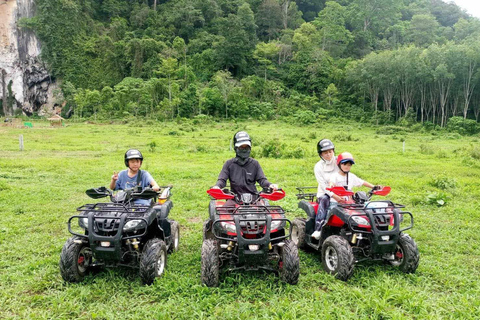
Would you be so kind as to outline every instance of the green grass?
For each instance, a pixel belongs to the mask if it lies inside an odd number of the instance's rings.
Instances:
[[[34,122],[33,129],[0,128],[0,318],[12,319],[257,319],[480,319],[480,209],[480,160],[477,156],[479,138],[402,132],[398,136],[381,134],[357,124],[298,127],[280,122],[226,123],[157,123],[150,126],[85,124],[71,124],[63,128],[51,129],[45,122]],[[295,186],[316,185],[312,167],[318,160],[315,145],[320,138],[329,137],[335,141],[337,152],[350,151],[357,160],[352,172],[372,183],[392,186],[391,200],[405,204],[415,217],[415,227],[409,233],[417,243],[421,254],[419,268],[415,274],[406,275],[392,267],[377,263],[364,263],[356,266],[353,277],[345,284],[322,271],[319,256],[316,252],[300,252],[301,272],[298,286],[284,284],[273,274],[261,272],[223,273],[219,288],[205,288],[200,281],[200,259],[202,223],[207,217],[208,198],[205,191],[214,184],[224,161],[233,156],[228,144],[235,131],[245,129],[254,137],[253,154],[261,155],[262,146],[278,136],[285,155],[292,149],[304,149],[302,158],[258,158],[268,178],[286,190],[288,196],[279,202],[289,213],[288,218],[304,215],[297,207]],[[135,270],[111,269],[89,276],[80,284],[64,283],[59,272],[58,262],[62,246],[69,236],[65,223],[77,207],[91,200],[83,192],[88,188],[108,185],[112,172],[123,168],[123,152],[130,147],[137,147],[145,154],[143,169],[148,170],[161,185],[174,184],[172,217],[181,224],[181,242],[179,252],[169,256],[166,273],[151,286],[143,286]],[[439,196],[447,201],[442,207],[427,199]],[[22,133],[26,150],[20,152],[18,138]],[[402,152],[402,140],[407,148]]]

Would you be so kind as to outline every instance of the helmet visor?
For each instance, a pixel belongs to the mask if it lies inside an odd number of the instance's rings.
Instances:
[[[235,143],[235,147],[239,147],[243,145],[247,145],[251,147],[251,143],[250,141],[245,139],[246,140],[240,140]]]

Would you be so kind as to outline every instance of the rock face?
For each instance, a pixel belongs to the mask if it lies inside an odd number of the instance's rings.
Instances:
[[[16,109],[21,109],[25,114],[29,115],[40,110],[52,110],[55,103],[53,92],[57,87],[55,80],[51,78],[45,67],[41,62],[39,57],[41,50],[39,41],[33,33],[29,30],[20,29],[17,24],[19,19],[23,17],[29,18],[34,16],[35,12],[35,0],[0,0],[0,71],[3,75],[0,74],[0,98],[3,98],[3,111],[5,115],[12,115]]]

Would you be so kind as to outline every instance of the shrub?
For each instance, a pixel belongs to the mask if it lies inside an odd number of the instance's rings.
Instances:
[[[283,157],[286,158],[292,158],[299,159],[304,157],[305,155],[305,151],[303,148],[299,147],[294,147],[296,148],[288,148],[288,151],[286,151]]]
[[[399,126],[385,126],[376,130],[376,134],[392,135],[393,134],[404,134],[408,131],[404,128]]]
[[[147,146],[148,146],[150,152],[153,152],[151,153],[155,152],[157,145],[155,141],[151,141]]]
[[[270,140],[264,145],[262,147],[261,153],[262,157],[275,158],[281,158],[284,151],[284,145],[282,144],[277,140]]]
[[[470,151],[470,155],[473,159],[480,160],[480,149],[479,147],[475,147]]]
[[[459,134],[466,135],[464,134],[471,135],[475,134],[479,132],[480,132],[480,128],[476,121],[471,119],[463,119],[463,117],[451,117],[448,121],[446,127],[448,131],[455,132]]]
[[[436,192],[428,195],[426,199],[426,203],[430,205],[442,206],[446,205],[448,200],[448,196],[445,193],[441,192]]]
[[[359,139],[360,138],[355,138],[349,133],[343,132],[338,134],[333,137],[333,141],[358,141]]]
[[[424,144],[422,144],[418,147],[420,148],[419,152],[422,154],[430,155],[434,153],[434,151],[432,147],[428,145]]]
[[[429,183],[433,186],[443,190],[451,189],[451,190],[456,188],[457,187],[457,183],[455,179],[444,176],[442,177],[436,177]]]
[[[297,123],[305,125],[312,124],[316,122],[316,114],[309,110],[300,110],[302,111],[297,111],[294,116],[294,118],[296,122]]]

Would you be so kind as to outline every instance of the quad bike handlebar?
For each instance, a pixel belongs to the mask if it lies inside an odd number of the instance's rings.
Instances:
[[[210,196],[217,200],[227,200],[232,199],[237,202],[241,202],[240,197],[229,190],[225,188],[223,189],[214,188],[210,188],[207,192]],[[255,194],[258,198],[262,198],[267,199],[273,201],[277,201],[283,199],[286,195],[284,190],[280,189],[274,190],[270,188],[266,188],[261,191]]]
[[[103,186],[98,188],[93,188],[86,190],[86,194],[91,198],[96,199],[104,198],[105,197],[110,197],[111,202],[129,202],[138,199],[144,199],[146,200],[154,198],[155,199],[159,197],[167,200],[170,196],[170,190],[174,187],[171,184],[167,186],[161,186],[160,190],[156,191],[149,187],[141,189],[137,188],[133,188],[122,190],[116,195],[114,195],[113,191]]]
[[[387,186],[375,186],[375,187],[371,189],[368,193],[369,196],[376,195],[385,196],[389,194],[391,190],[391,187]],[[336,187],[326,188],[326,190],[330,191],[339,196],[353,196],[354,192],[348,190],[341,186],[334,186]],[[377,188],[380,187],[380,189]]]

